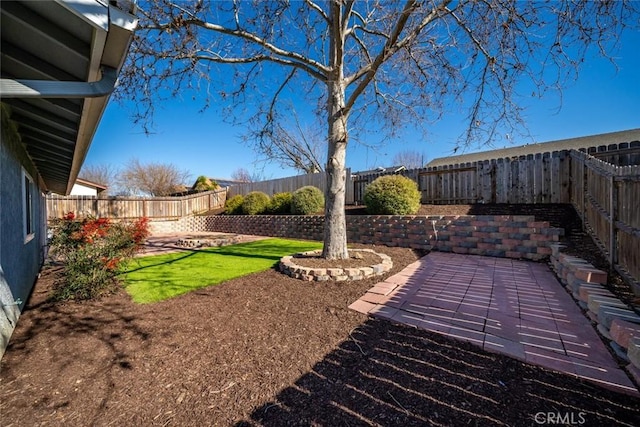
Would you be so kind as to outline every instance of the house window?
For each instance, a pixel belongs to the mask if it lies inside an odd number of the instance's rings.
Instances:
[[[35,234],[33,215],[33,181],[29,175],[23,170],[23,227],[25,240],[25,244],[34,238]]]

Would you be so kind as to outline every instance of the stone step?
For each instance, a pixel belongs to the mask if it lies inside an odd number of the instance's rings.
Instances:
[[[620,319],[613,319],[610,330],[610,334],[613,340],[619,345],[624,348],[628,348],[630,341],[635,337],[640,338],[640,324],[630,322]]]
[[[627,356],[632,364],[637,368],[640,368],[640,339],[636,338],[629,343],[629,346],[627,352]]]
[[[620,359],[626,363],[629,363],[630,361],[628,357],[626,349],[617,344],[615,341],[610,341],[610,346],[614,352]]]
[[[603,324],[607,329],[611,330],[611,324],[614,319],[619,319],[638,324],[640,321],[640,316],[633,311],[629,309],[620,308],[614,307],[609,307],[604,305],[600,307],[597,316],[598,322]]]
[[[587,282],[594,283],[607,284],[607,273],[604,272],[593,267],[581,267],[576,270],[574,274],[577,279],[583,280]]]
[[[614,307],[624,309],[628,309],[628,305],[619,300],[618,298],[592,294],[588,296],[588,301],[587,301],[589,309],[595,313],[598,313],[601,306]]]
[[[612,336],[610,335],[610,331],[603,326],[602,324],[598,324],[597,327],[598,332],[605,338],[610,341],[612,340]]]
[[[588,303],[588,299],[589,295],[593,294],[594,295],[598,295],[610,297],[615,297],[615,295],[611,292],[602,286],[598,284],[589,284],[585,283],[578,286],[578,299]]]
[[[574,292],[578,292],[581,286],[586,286],[584,285],[593,286],[602,286],[599,284],[594,284],[586,282],[579,280],[575,280],[571,285],[567,284],[568,287]]]

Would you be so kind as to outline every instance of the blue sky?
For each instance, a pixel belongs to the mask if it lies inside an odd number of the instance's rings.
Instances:
[[[199,175],[228,179],[234,171],[242,167],[254,172],[257,167],[265,178],[278,178],[297,174],[296,170],[284,168],[277,164],[254,163],[261,157],[240,141],[244,129],[228,124],[222,118],[220,109],[212,108],[200,113],[201,102],[189,100],[173,100],[157,106],[154,134],[146,135],[131,122],[127,105],[111,101],[106,110],[85,161],[85,165],[110,165],[117,168],[132,158],[137,158],[142,162],[170,163],[190,173],[194,180]],[[517,145],[640,128],[640,55],[637,50],[640,45],[640,34],[627,31],[620,40],[620,48],[615,54],[618,69],[608,61],[593,55],[583,66],[578,80],[565,87],[561,98],[556,94],[550,94],[542,99],[531,99],[524,114],[531,139],[516,139],[513,143]],[[426,160],[451,155],[457,138],[464,130],[463,117],[450,114],[429,128],[427,140],[421,133],[409,129],[384,145],[373,149],[351,143],[347,156],[347,165],[353,171],[370,169],[379,166],[390,166],[396,152],[411,150],[423,153]],[[475,152],[492,147],[467,147],[466,152]]]

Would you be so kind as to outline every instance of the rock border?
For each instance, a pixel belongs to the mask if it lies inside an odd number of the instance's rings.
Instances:
[[[206,238],[186,238],[177,240],[175,245],[182,248],[196,248],[217,247],[230,245],[234,244],[241,243],[241,239],[237,236],[232,237],[216,238],[212,239]]]
[[[349,252],[369,252],[381,257],[380,263],[369,266],[353,268],[328,268],[308,267],[295,264],[294,260],[296,255],[309,256],[316,256],[321,254],[322,250],[316,250],[298,253],[293,255],[282,257],[279,263],[279,270],[283,273],[293,278],[305,281],[348,281],[361,280],[369,277],[381,275],[391,270],[393,263],[389,256],[374,251],[370,249],[349,249]]]

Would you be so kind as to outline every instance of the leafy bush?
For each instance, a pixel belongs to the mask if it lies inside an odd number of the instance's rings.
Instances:
[[[312,186],[306,186],[300,188],[293,193],[292,197],[291,212],[294,214],[308,215],[316,213],[324,207],[324,197],[323,193],[319,188]]]
[[[235,215],[242,214],[242,206],[245,198],[241,195],[236,195],[226,200],[225,207],[225,213],[229,215]]]
[[[285,192],[281,193],[277,193],[272,196],[268,209],[268,212],[276,214],[285,214],[291,212],[292,196],[291,192]]]
[[[194,188],[197,191],[208,191],[215,190],[219,188],[219,184],[214,180],[212,180],[209,178],[203,175],[202,175],[197,178]]]
[[[116,276],[123,271],[126,264],[142,246],[149,233],[147,217],[130,223],[123,222],[113,223],[107,218],[88,218],[81,221],[75,220],[75,216],[71,211],[63,219],[55,221],[53,225],[53,235],[50,246],[52,255],[65,263],[65,277],[56,287],[53,297],[57,300],[77,299],[78,300],[91,299],[113,290],[117,284]]]
[[[409,178],[399,175],[387,175],[378,178],[365,188],[364,201],[368,212],[372,214],[393,215],[407,215],[414,214],[419,210],[421,195],[415,182]]]
[[[269,207],[270,199],[268,195],[262,192],[258,191],[254,191],[247,194],[244,198],[242,205],[242,210],[244,214],[250,215],[254,215],[258,214],[265,213],[268,207]]]

